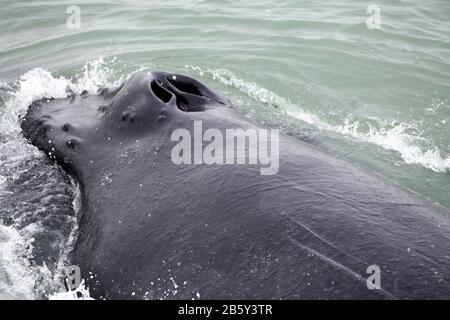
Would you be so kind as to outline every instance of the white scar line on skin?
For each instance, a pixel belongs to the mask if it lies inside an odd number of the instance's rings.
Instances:
[[[259,128],[241,129],[225,129],[225,138],[223,131],[218,129],[210,128],[203,132],[202,121],[194,121],[193,138],[189,130],[182,128],[177,129],[172,132],[171,140],[180,142],[172,148],[171,158],[174,164],[208,164],[229,165],[242,164],[261,165],[260,172],[261,175],[274,175],[278,173],[279,167],[279,129],[263,129]],[[204,142],[209,143],[205,147]]]

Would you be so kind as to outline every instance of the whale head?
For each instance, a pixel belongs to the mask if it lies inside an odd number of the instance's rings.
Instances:
[[[230,103],[199,82],[187,76],[164,72],[140,71],[134,74],[117,88],[106,88],[94,93],[84,91],[79,94],[74,94],[62,99],[42,99],[34,102],[29,108],[21,123],[24,136],[40,149],[47,153],[50,158],[56,161],[69,171],[77,171],[73,166],[74,160],[82,151],[89,152],[106,147],[109,143],[122,144],[126,145],[130,141],[134,141],[155,132],[161,133],[168,129],[167,123],[187,117],[191,113],[202,113],[211,108],[230,107]]]

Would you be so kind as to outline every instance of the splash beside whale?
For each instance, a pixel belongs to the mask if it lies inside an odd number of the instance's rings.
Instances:
[[[94,298],[119,299],[223,299],[239,298],[244,299],[396,299],[450,299],[450,227],[447,211],[421,198],[351,164],[334,158],[295,138],[281,135],[279,169],[278,174],[263,176],[256,165],[176,165],[171,159],[171,151],[176,143],[171,140],[172,131],[182,128],[192,132],[194,121],[202,121],[204,129],[260,128],[234,110],[229,102],[194,79],[169,73],[140,71],[118,88],[103,90],[95,94],[86,92],[63,99],[45,99],[32,103],[22,122],[23,134],[79,181],[82,193],[82,216],[79,223],[79,235],[72,257],[73,264],[79,265]],[[366,282],[368,266],[379,267],[381,278],[381,289],[369,289]]]

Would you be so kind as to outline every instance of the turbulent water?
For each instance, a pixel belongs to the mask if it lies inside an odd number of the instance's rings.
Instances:
[[[373,2],[346,0],[335,2],[314,0],[254,1],[205,0],[125,1],[77,1],[77,7],[70,1],[0,1],[0,298],[47,298],[53,293],[63,291],[60,275],[76,234],[77,214],[73,202],[78,189],[54,164],[21,137],[18,118],[33,100],[43,97],[65,97],[69,92],[94,91],[103,87],[117,85],[134,71],[145,68],[167,70],[191,75],[230,99],[242,113],[268,127],[277,127],[330,153],[371,170],[450,209],[450,4],[449,0],[411,1],[377,0]],[[378,10],[380,20],[373,15]]]

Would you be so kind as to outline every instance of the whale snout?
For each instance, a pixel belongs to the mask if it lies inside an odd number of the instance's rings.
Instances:
[[[95,139],[103,143],[113,143],[125,139],[135,140],[139,137],[150,133],[168,129],[168,123],[173,119],[179,117],[188,117],[191,112],[203,112],[210,108],[224,107],[231,106],[229,102],[199,82],[187,76],[165,72],[157,72],[141,71],[134,74],[117,88],[104,88],[93,94],[85,90],[80,93],[74,93],[66,98],[56,99],[49,98],[33,102],[23,120],[21,125],[23,130],[24,136],[48,154],[50,158],[64,164],[70,163],[72,158],[77,154],[80,149],[85,147],[84,141],[91,141]]]

